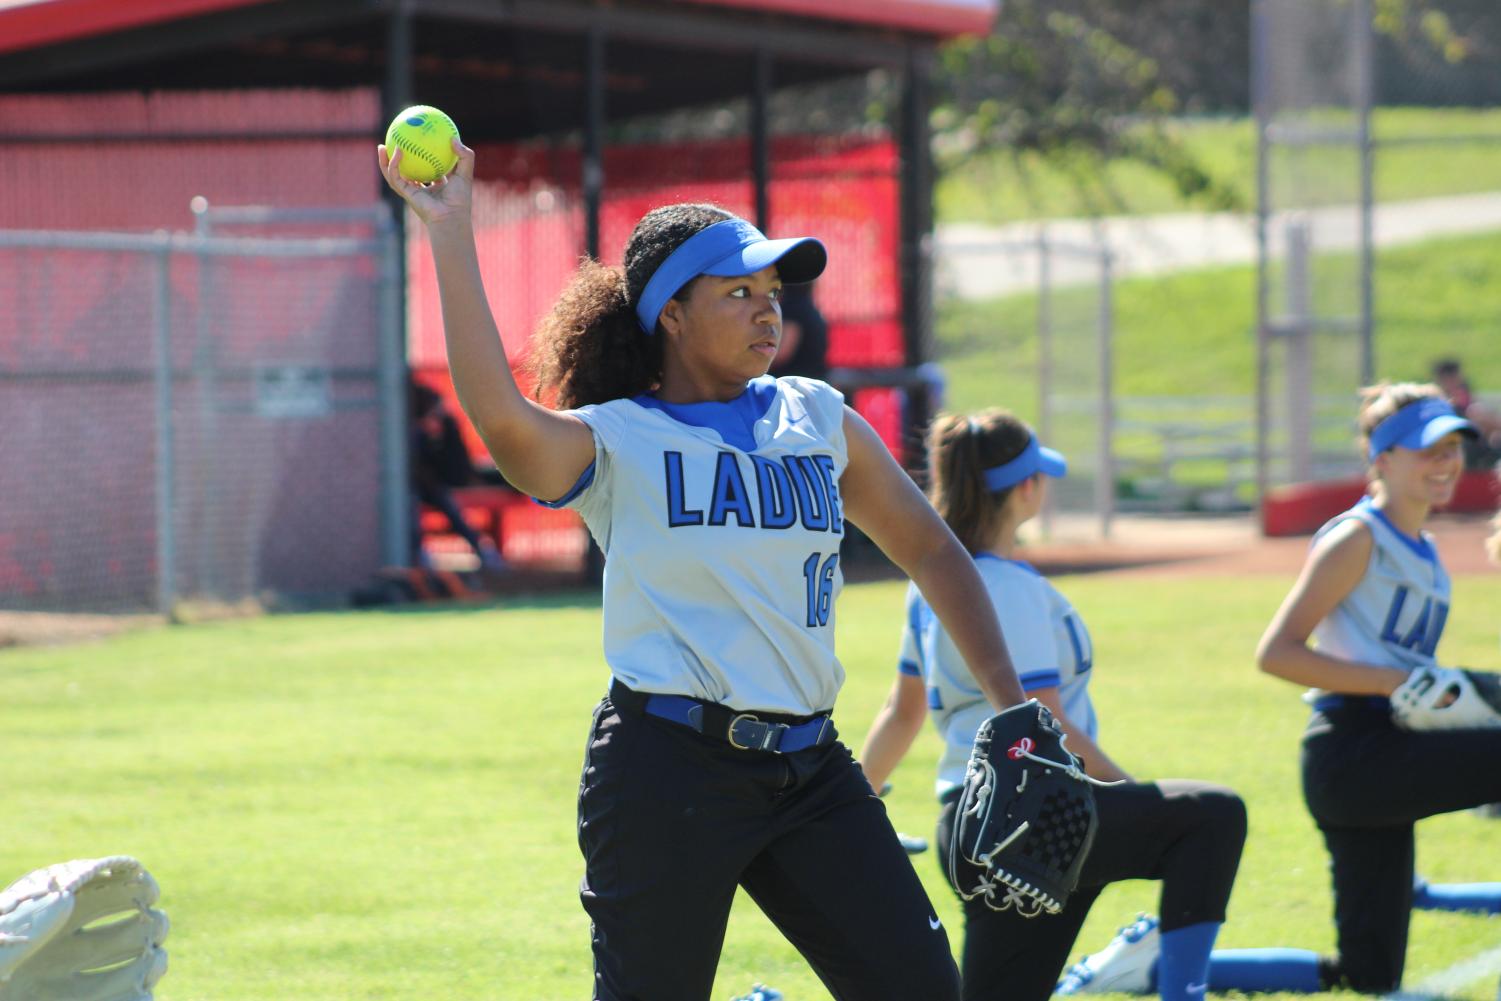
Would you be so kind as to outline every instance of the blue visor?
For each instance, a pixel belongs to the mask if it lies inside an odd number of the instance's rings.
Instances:
[[[660,265],[647,284],[636,307],[636,312],[641,328],[649,334],[654,333],[661,311],[669,300],[697,276],[706,275],[725,277],[748,275],[776,263],[781,281],[787,284],[809,283],[821,274],[827,262],[826,250],[820,241],[809,237],[769,240],[754,226],[742,219],[730,218],[705,228],[683,243]]]
[[[1381,453],[1398,446],[1412,450],[1419,450],[1429,447],[1451,432],[1458,431],[1473,437],[1478,433],[1470,421],[1458,415],[1449,402],[1441,398],[1429,397],[1407,404],[1379,423],[1370,435],[1368,458],[1373,459]]]
[[[1054,478],[1063,478],[1067,472],[1067,462],[1061,453],[1043,446],[1036,436],[1032,435],[1025,449],[1016,457],[1002,465],[985,470],[983,475],[986,486],[992,492],[998,492],[1013,487],[1037,473],[1041,473]]]

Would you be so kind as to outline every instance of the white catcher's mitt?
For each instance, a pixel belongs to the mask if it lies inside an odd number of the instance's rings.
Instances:
[[[161,946],[169,928],[165,913],[153,907],[160,895],[156,882],[137,860],[126,855],[61,863],[31,872],[0,892],[0,1001],[150,1001],[153,987],[166,971],[167,957]]]
[[[1406,681],[1390,697],[1392,719],[1398,727],[1411,731],[1501,728],[1501,676],[1488,672],[1438,667],[1423,667],[1412,670]]]

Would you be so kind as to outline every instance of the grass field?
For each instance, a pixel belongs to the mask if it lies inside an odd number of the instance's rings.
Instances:
[[[1197,398],[1194,420],[1249,423],[1254,416],[1255,368],[1254,313],[1255,269],[1249,266],[1215,268],[1118,281],[1114,288],[1117,415],[1127,421],[1148,416],[1132,398]],[[1426,380],[1431,361],[1446,354],[1462,358],[1477,391],[1501,390],[1501,353],[1494,349],[1501,323],[1494,307],[1494,289],[1501,285],[1501,234],[1430,241],[1377,253],[1375,354],[1380,377]],[[1026,294],[985,301],[946,301],[936,313],[936,355],[947,377],[946,407],[962,411],[1001,404],[1034,421],[1038,410],[1037,295]],[[1094,367],[1094,290],[1075,288],[1056,291],[1052,305],[1055,328],[1055,383],[1064,394],[1094,382],[1071,379],[1070,366]],[[1162,442],[1124,428],[1116,438],[1117,451],[1125,461],[1155,462]],[[1177,470],[1185,480],[1223,481],[1224,462],[1203,461]],[[1353,339],[1347,339],[1344,351],[1335,351],[1342,374],[1358,369]],[[1327,266],[1338,273],[1344,262],[1331,254]],[[1355,376],[1335,374],[1328,386]],[[1204,402],[1208,397],[1219,400],[1219,412]]]
[[[1028,219],[1204,210],[1207,206],[1186,202],[1162,174],[1128,161],[1079,164],[1075,170],[1058,167],[1030,153],[1017,157],[999,152],[944,171],[936,189],[936,208],[939,221],[1001,223]],[[1373,114],[1372,130],[1376,140],[1394,143],[1378,151],[1373,181],[1377,200],[1388,201],[1501,190],[1501,110],[1378,108]],[[1254,122],[1248,118],[1182,119],[1168,126],[1214,180],[1237,193],[1246,210],[1254,205],[1256,152]],[[1353,200],[1357,192],[1352,157],[1344,152],[1311,153],[1303,166],[1312,182],[1322,173],[1338,179],[1328,189],[1339,193],[1339,200]],[[1076,173],[1090,180],[1082,189],[1073,178]],[[1321,156],[1328,162],[1321,169],[1313,160]],[[1487,138],[1459,141],[1463,136]]]
[[[587,925],[575,894],[582,867],[574,837],[573,803],[589,711],[607,681],[599,654],[600,612],[593,596],[563,596],[492,608],[284,616],[135,633],[95,644],[1,652],[0,787],[5,803],[0,882],[62,859],[120,853],[138,855],[159,878],[173,926],[161,1001],[426,998],[530,1001],[585,998],[590,978]],[[1144,777],[1193,775],[1231,783],[1248,799],[1252,832],[1222,945],[1331,946],[1324,852],[1298,798],[1294,754],[1305,712],[1293,688],[1255,673],[1249,651],[1288,582],[1278,578],[1128,580],[1106,575],[1061,581],[1091,625],[1099,655],[1095,695],[1105,723],[1102,742],[1127,767]],[[903,587],[895,582],[850,586],[838,608],[839,643],[850,677],[836,715],[847,742],[857,746],[891,679]],[[800,1001],[827,997],[805,966],[753,907],[742,899],[733,918],[714,997],[725,1000],[761,979]],[[1421,869],[1437,880],[1501,878],[1496,823],[1463,813],[1420,825]],[[1501,943],[1501,921],[1421,913],[1414,918],[1408,983]],[[1442,654],[1451,662],[1497,665],[1494,609],[1501,606],[1501,577],[1461,578]],[[926,732],[898,775],[890,807],[899,830],[928,835],[937,810],[930,793],[938,740]],[[1136,911],[1154,909],[1154,884],[1131,883],[1106,891],[1075,951],[1097,948]],[[914,861],[957,945],[958,910],[929,853]],[[1490,1001],[1496,984],[1483,981],[1460,996]]]

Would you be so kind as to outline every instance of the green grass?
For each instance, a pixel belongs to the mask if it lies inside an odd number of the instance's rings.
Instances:
[[[1255,392],[1255,267],[1239,266],[1181,272],[1167,276],[1121,280],[1114,286],[1116,394],[1123,397],[1249,396]],[[1494,305],[1496,288],[1501,287],[1501,234],[1432,241],[1378,252],[1376,279],[1376,353],[1378,374],[1393,379],[1426,379],[1430,360],[1448,353],[1462,358],[1477,390],[1501,390],[1501,354],[1495,348],[1501,327]],[[942,303],[936,318],[937,356],[948,378],[947,406],[963,411],[1000,403],[1032,420],[1037,413],[1037,295],[1027,294],[986,301]],[[1065,289],[1054,294],[1053,314],[1062,330],[1053,354],[1062,368],[1059,386],[1080,384],[1068,375],[1070,365],[1091,367],[1094,359],[1094,289]],[[1329,265],[1340,268],[1344,261],[1331,255]]]
[[[981,222],[997,224],[1028,219],[1204,210],[1204,205],[1187,202],[1163,175],[1133,162],[1083,163],[1072,169],[1047,163],[1034,154],[994,153],[948,170],[940,177],[936,193],[937,216],[941,222]],[[1403,200],[1501,189],[1501,110],[1379,108],[1373,115],[1372,131],[1377,140],[1441,139],[1477,135],[1492,137],[1484,141],[1391,145],[1378,150],[1374,180],[1377,200]],[[1243,119],[1183,119],[1168,126],[1212,177],[1238,193],[1245,209],[1254,205],[1256,154],[1254,121]],[[1302,168],[1308,178],[1323,179],[1333,200],[1353,200],[1358,190],[1353,158],[1348,152],[1327,150],[1308,153]],[[1075,173],[1088,179],[1085,185],[1076,184]]]
[[[128,852],[141,858],[159,879],[173,927],[161,1001],[410,998],[546,1000],[586,997],[590,974],[587,923],[575,896],[582,867],[574,837],[573,803],[589,711],[607,681],[599,652],[600,615],[593,598],[558,598],[491,609],[323,614],[179,627],[74,647],[0,652],[4,834],[0,842],[0,882],[63,859]],[[1100,656],[1095,689],[1110,752],[1142,776],[1193,775],[1238,787],[1250,805],[1252,833],[1222,944],[1331,946],[1324,854],[1298,799],[1294,754],[1304,711],[1293,688],[1255,674],[1249,651],[1288,583],[1281,579],[1155,580],[1149,588],[1096,576],[1062,582],[1090,623]],[[838,613],[839,643],[851,676],[837,713],[846,740],[856,747],[891,680],[903,588],[883,583],[848,587]],[[744,899],[732,921],[714,998],[726,998],[763,979],[800,1001],[825,997],[809,970]],[[1436,879],[1493,879],[1495,824],[1463,813],[1420,824],[1422,869]],[[1501,942],[1501,925],[1473,918],[1418,914],[1413,923],[1409,982]],[[1501,578],[1461,579],[1443,653],[1455,663],[1496,664],[1493,611],[1501,601]],[[930,793],[938,739],[926,731],[897,777],[891,807],[898,829],[928,835],[937,810]],[[1076,952],[1098,947],[1137,910],[1154,908],[1154,886],[1130,882],[1106,891],[1082,933]],[[915,863],[948,927],[960,929],[959,912],[929,853]],[[1480,982],[1461,996],[1490,1001],[1495,984]]]

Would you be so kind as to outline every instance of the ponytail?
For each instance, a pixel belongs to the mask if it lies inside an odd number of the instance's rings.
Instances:
[[[973,554],[991,545],[1014,487],[992,492],[984,483],[984,471],[1016,458],[1026,449],[1032,434],[1026,424],[1006,411],[993,409],[968,417],[957,415],[941,415],[934,420],[929,433],[930,477],[930,498],[935,508],[963,545]]]

